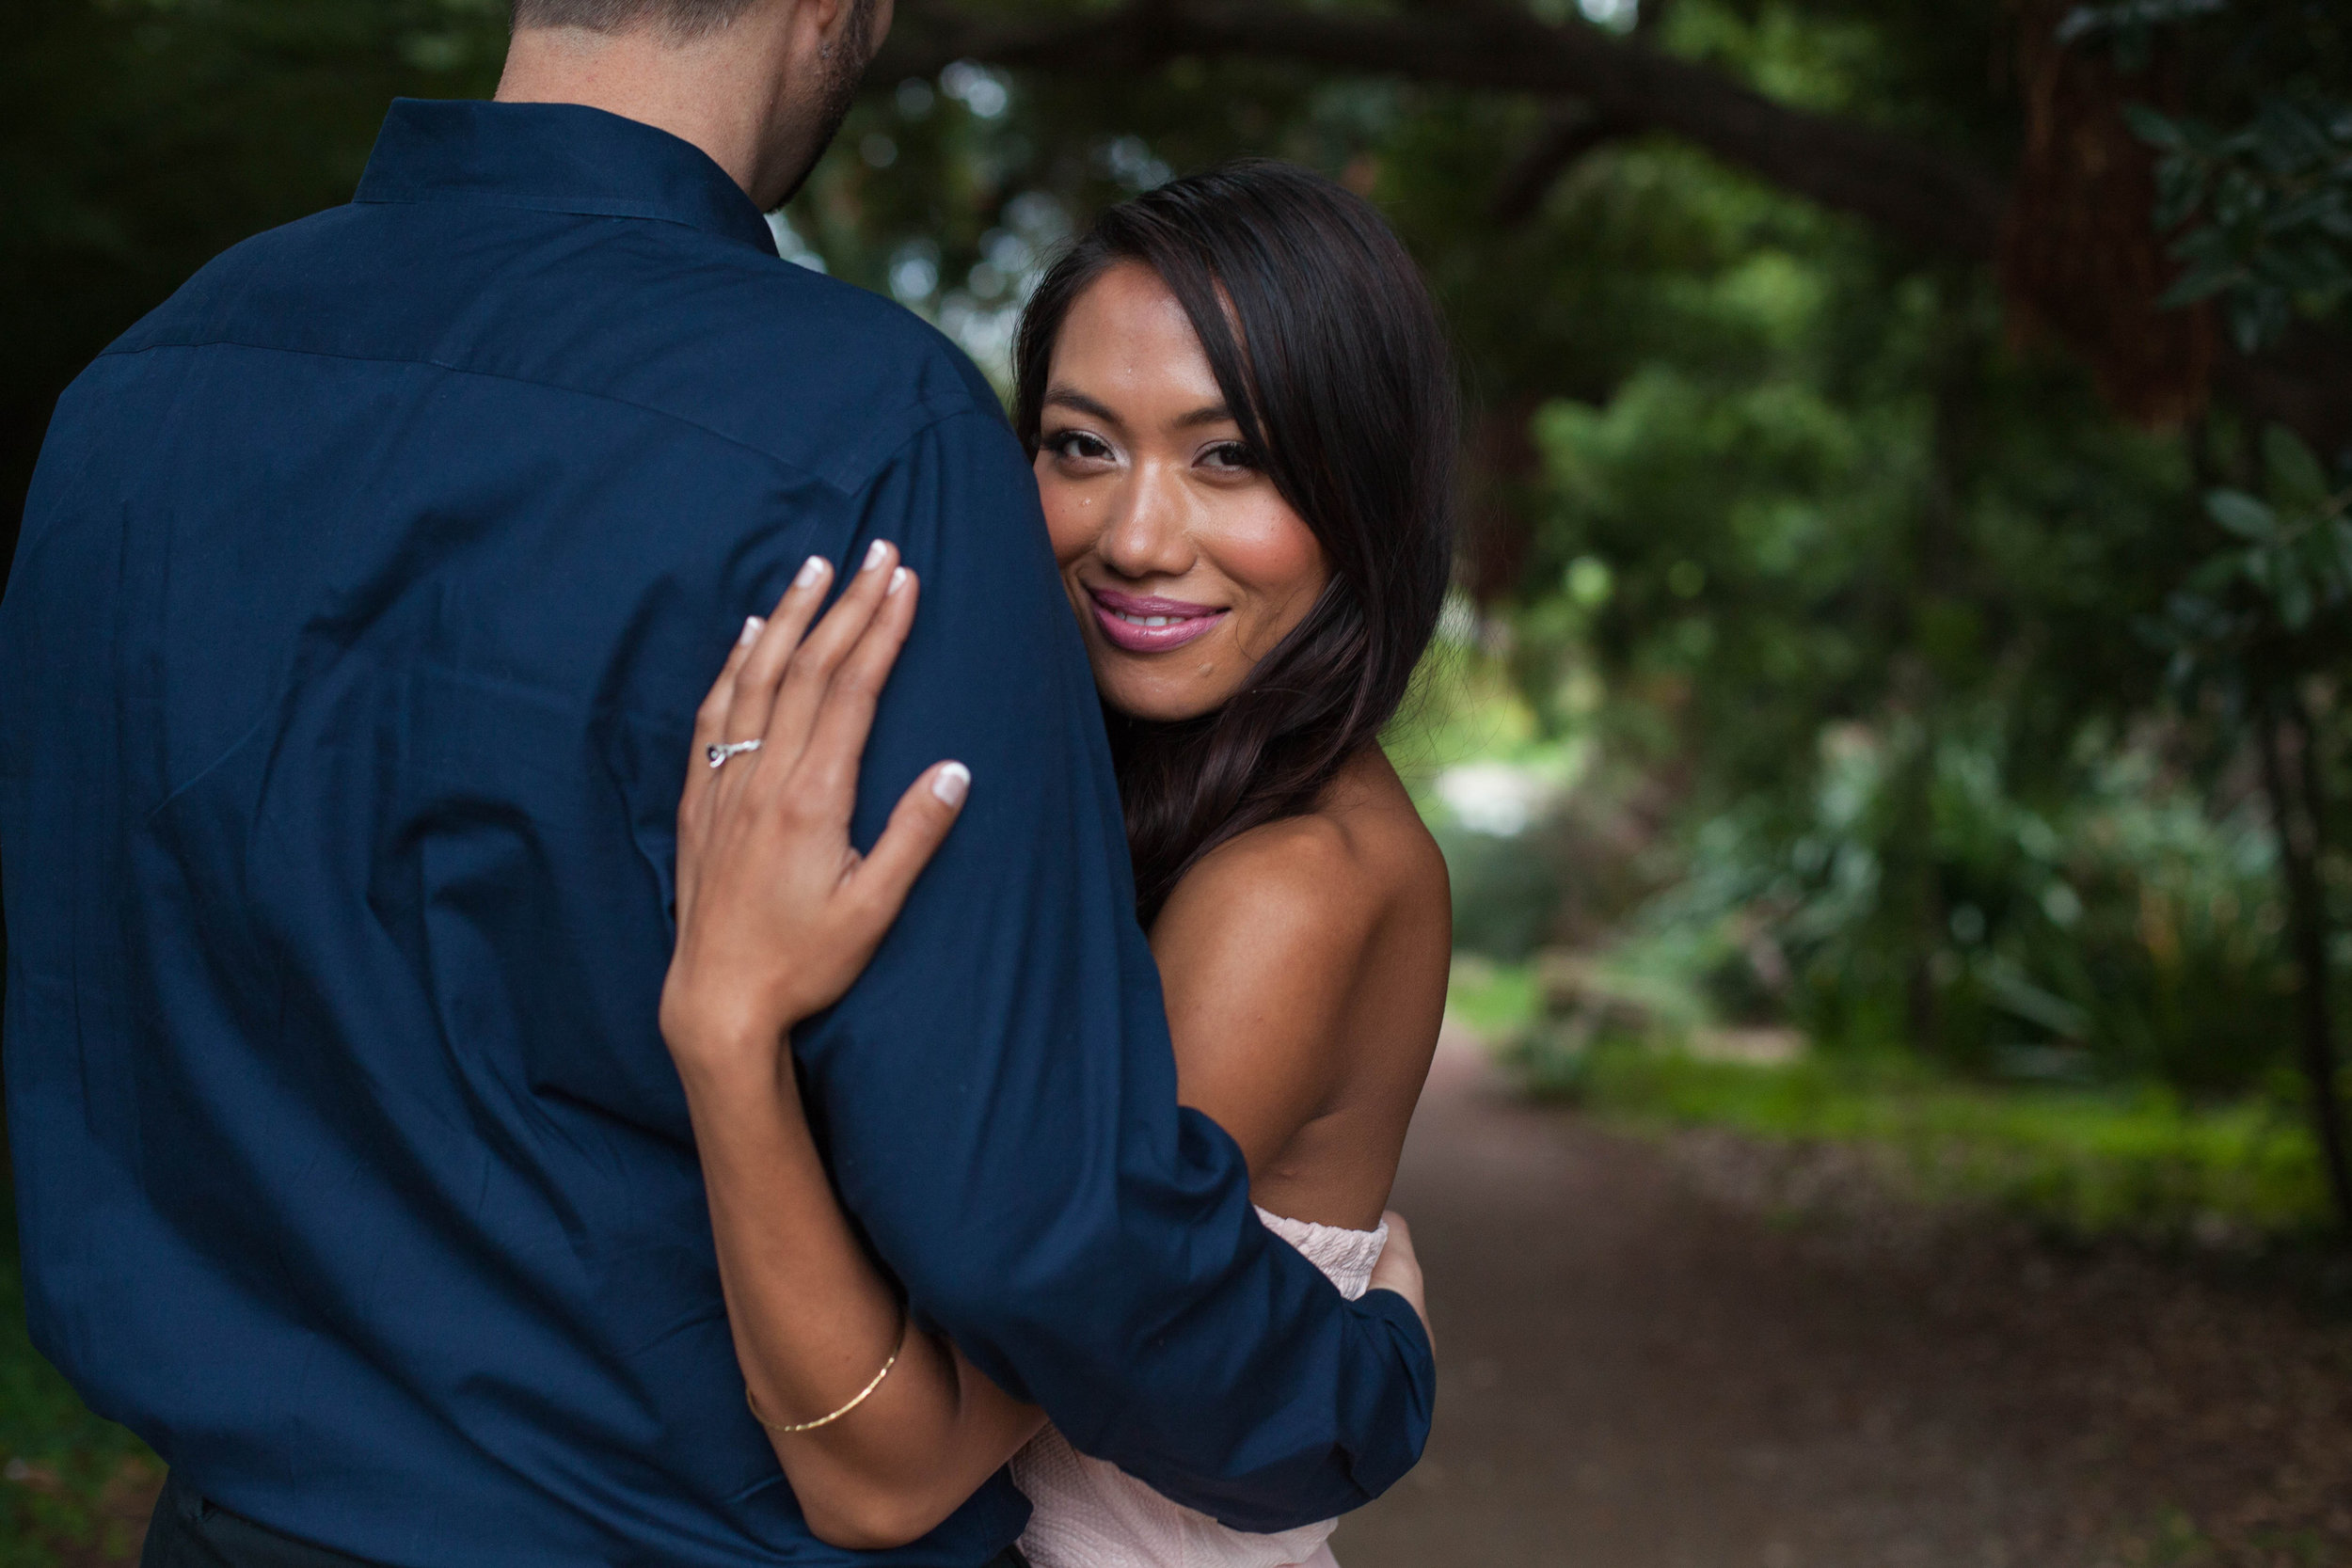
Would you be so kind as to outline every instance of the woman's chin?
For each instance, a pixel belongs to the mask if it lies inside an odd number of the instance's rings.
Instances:
[[[1097,688],[1107,706],[1125,717],[1152,723],[1178,723],[1211,714],[1232,697],[1232,691],[1204,692],[1197,689],[1182,692],[1154,689],[1148,685],[1120,679],[1096,663]]]

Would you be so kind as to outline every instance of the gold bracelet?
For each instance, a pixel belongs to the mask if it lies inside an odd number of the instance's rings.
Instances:
[[[793,1424],[781,1424],[771,1421],[759,1409],[755,1396],[747,1383],[746,1391],[747,1404],[755,1419],[770,1432],[782,1434],[805,1433],[831,1424],[850,1413],[876,1392],[898,1360],[911,1328],[911,1321],[903,1309],[901,1333],[891,1354],[870,1382],[847,1402],[828,1415],[810,1421]]]

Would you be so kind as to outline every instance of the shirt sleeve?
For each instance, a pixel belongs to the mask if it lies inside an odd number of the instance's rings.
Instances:
[[[916,626],[883,700],[861,784],[856,836],[868,845],[914,775],[937,759],[963,760],[975,773],[967,809],[859,985],[795,1040],[842,1199],[924,1319],[944,1328],[992,1378],[1043,1406],[1075,1448],[1116,1463],[1169,1497],[1246,1530],[1286,1529],[1363,1505],[1418,1460],[1431,1420],[1435,1367],[1423,1327],[1402,1297],[1380,1291],[1353,1305],[1254,1216],[1241,1151],[1211,1120],[1181,1108],[1157,968],[1136,920],[1121,816],[1094,687],[1020,449],[991,411],[952,415],[916,435],[868,487],[850,560],[877,536],[898,544],[924,584]]]

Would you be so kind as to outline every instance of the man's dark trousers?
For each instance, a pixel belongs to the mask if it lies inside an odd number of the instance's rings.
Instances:
[[[141,1568],[375,1568],[362,1560],[283,1536],[208,1502],[192,1488],[182,1484],[176,1473],[167,1479],[151,1521],[141,1560]],[[1008,1547],[985,1568],[1030,1568],[1017,1547]]]

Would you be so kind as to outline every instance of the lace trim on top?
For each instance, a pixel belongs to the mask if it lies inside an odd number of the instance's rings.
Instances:
[[[1331,1279],[1348,1300],[1359,1299],[1368,1290],[1371,1274],[1384,1249],[1390,1231],[1385,1222],[1372,1231],[1349,1229],[1278,1215],[1259,1207],[1256,1212],[1268,1229],[1290,1243]]]

